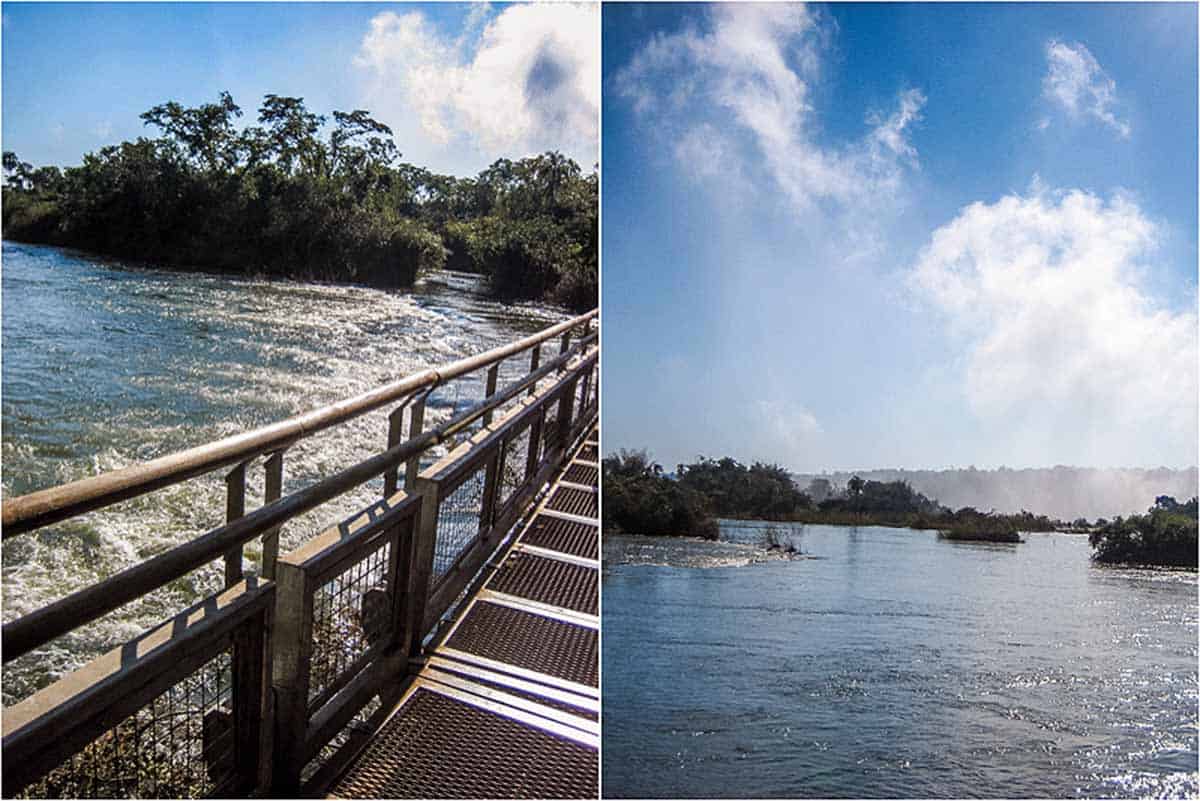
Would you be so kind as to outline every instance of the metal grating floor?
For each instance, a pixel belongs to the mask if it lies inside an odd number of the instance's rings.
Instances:
[[[599,698],[598,494],[560,483],[597,487],[597,431],[594,427],[582,443],[572,449],[543,503],[531,513],[498,567],[469,601],[439,645],[428,652],[425,665],[381,729],[328,790],[333,797],[452,798],[594,798],[598,796]]]
[[[338,782],[331,793],[334,797],[409,798],[595,798],[598,794],[598,751],[580,744],[422,687],[407,700],[402,714],[394,715],[369,745],[356,766]]]
[[[598,493],[567,487],[560,486],[555,489],[548,505],[549,509],[577,516],[596,519],[598,515]]]
[[[523,544],[555,551],[577,557],[595,560],[599,558],[598,526],[546,516],[539,516],[523,536]]]
[[[550,605],[559,606],[592,616],[598,615],[598,572],[593,568],[555,558],[548,558],[524,552],[518,552],[511,555],[490,583],[488,588],[494,591]]]

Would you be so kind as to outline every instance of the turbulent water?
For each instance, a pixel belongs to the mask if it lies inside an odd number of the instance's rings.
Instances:
[[[410,292],[186,274],[102,260],[56,249],[4,242],[2,278],[3,344],[3,493],[6,498],[124,466],[240,432],[328,404],[411,373],[509,342],[565,318],[554,309],[498,304],[480,296],[474,277],[447,273],[432,277]],[[10,620],[224,522],[224,483],[217,472],[67,523],[13,539],[3,545],[3,620]],[[7,704],[207,594],[220,583],[220,566],[215,564],[15,662],[4,671],[3,698]],[[386,447],[387,422],[385,409],[297,444],[285,456],[285,493],[307,485]],[[283,550],[378,497],[383,484],[379,481],[284,527]],[[482,373],[434,393],[425,420],[434,423],[482,395]],[[263,477],[260,459],[249,472],[247,508],[261,504]],[[522,372],[524,362],[505,364],[501,378]],[[247,545],[248,567],[258,563],[258,547]]]
[[[870,527],[778,526],[810,559],[763,559],[767,525],[723,523],[721,543],[629,537],[605,539],[603,584],[603,795],[610,797],[1195,797],[1200,791],[1197,735],[1197,582],[1196,573],[1092,567],[1086,537],[1030,533],[1019,546],[947,542],[930,532]]]

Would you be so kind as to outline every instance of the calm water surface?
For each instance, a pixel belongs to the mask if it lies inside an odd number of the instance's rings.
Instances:
[[[1197,574],[1092,567],[1086,537],[1028,533],[1026,543],[1011,546],[942,542],[931,532],[869,527],[791,526],[786,533],[811,559],[764,558],[765,525],[723,522],[721,543],[629,537],[605,539],[603,584],[603,793],[610,797],[881,797],[1196,797],[1200,790],[1197,738]]]
[[[360,287],[246,280],[156,270],[55,249],[4,242],[2,277],[3,331],[3,492],[6,497],[111,470],[262,425],[336,401],[413,372],[503,344],[565,318],[555,309],[494,303],[480,295],[473,277],[446,273],[432,277],[410,292],[390,292]],[[225,489],[219,472],[3,544],[3,618],[5,622],[222,523]],[[7,704],[209,593],[220,583],[220,566],[215,564],[5,667],[4,700]],[[305,486],[386,447],[386,409],[298,444],[285,455],[285,492]],[[287,525],[281,536],[286,549],[378,497],[383,484],[377,483]],[[426,421],[439,421],[481,395],[483,373],[433,393]],[[249,472],[248,508],[260,505],[263,487],[261,460]],[[247,567],[254,568],[260,555],[257,544],[247,546]],[[504,367],[501,378],[524,370],[515,362]]]

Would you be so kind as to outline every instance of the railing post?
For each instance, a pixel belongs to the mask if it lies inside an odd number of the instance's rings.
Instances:
[[[500,363],[498,362],[488,369],[486,381],[485,394],[485,399],[491,398],[495,393],[497,388],[498,374]],[[490,409],[484,413],[482,420],[483,427],[486,427],[492,423],[494,411]]]
[[[529,428],[529,435],[527,451],[527,461],[523,480],[528,481],[537,471],[541,451],[542,429],[544,418],[545,405],[543,402],[540,408],[532,417]]]
[[[282,798],[296,798],[303,768],[308,722],[308,702],[312,649],[313,609],[311,594],[305,569],[283,557],[276,565],[276,602],[272,638],[272,672],[275,703],[275,719],[272,796]]]
[[[408,650],[410,656],[420,655],[422,641],[425,635],[423,623],[432,587],[433,564],[436,544],[439,503],[440,482],[434,479],[419,477],[414,481],[414,490],[422,499],[413,545],[411,569],[408,584],[409,609],[406,624],[410,639]]]
[[[389,414],[389,424],[387,446],[389,450],[402,442],[403,433],[402,429],[404,406],[400,406]],[[386,472],[384,478],[384,497],[388,498],[396,492],[398,487],[398,467],[393,467]]]
[[[537,371],[540,365],[541,347],[541,343],[533,346],[531,350],[530,371],[531,374]],[[536,391],[536,383],[528,388],[527,396],[533,396]]]
[[[559,355],[561,356],[567,353],[570,347],[571,336],[571,332],[569,329],[562,335]],[[559,367],[558,371],[560,374],[566,371],[567,366],[565,363]]]
[[[559,430],[556,436],[556,444],[564,449],[570,438],[572,430],[572,418],[574,410],[575,395],[578,381],[578,376],[570,380],[564,388],[560,398],[556,423]]]
[[[426,397],[427,393],[417,396],[413,403],[410,412],[409,439],[413,438],[422,433]],[[416,454],[408,460],[406,467],[405,486],[406,491],[412,492],[417,481],[420,465],[420,454]]]
[[[592,372],[590,369],[583,375],[582,386],[580,393],[580,411],[582,411],[590,406],[590,402],[589,397],[592,378]]]
[[[492,452],[486,463],[483,495],[481,500],[480,523],[480,533],[490,529],[494,521],[496,502],[501,476],[500,467],[500,458],[502,454],[501,443],[497,442],[496,446],[492,448]]]
[[[263,787],[269,779],[266,768],[271,759],[272,736],[269,709],[270,658],[266,633],[270,627],[268,620],[269,610],[265,610],[240,627],[234,633],[232,699],[235,738],[235,769],[243,785],[242,790],[248,794]]]
[[[247,462],[243,462],[235,467],[226,477],[227,496],[226,523],[231,522],[245,515],[245,477]],[[239,544],[229,549],[224,555],[225,571],[225,587],[229,588],[238,583],[243,577],[242,561],[243,551],[243,546]]]
[[[271,454],[265,462],[265,475],[264,506],[279,499],[282,494],[283,472],[283,460],[284,450],[280,450]],[[282,524],[268,530],[262,537],[262,559],[261,574],[263,578],[274,580],[275,572],[279,549],[279,540]]]

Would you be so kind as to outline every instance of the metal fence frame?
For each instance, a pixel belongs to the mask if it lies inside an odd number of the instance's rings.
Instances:
[[[227,524],[4,626],[4,661],[18,657],[212,560],[225,558],[227,588],[145,634],[109,652],[3,712],[3,795],[17,795],[220,653],[230,652],[232,663],[232,721],[237,757],[229,778],[213,786],[214,794],[297,792],[301,771],[376,698],[383,702],[429,633],[548,480],[568,440],[588,423],[576,412],[578,387],[586,397],[598,364],[598,332],[592,330],[593,311],[511,344],[279,424],[134,467],[4,502],[5,538],[235,464],[227,479]],[[387,546],[385,585],[345,597],[358,599],[357,626],[370,633],[370,645],[341,667],[321,691],[310,698],[314,594]],[[310,434],[399,400],[389,420],[387,450],[306,488],[280,498],[285,447]],[[486,472],[478,532],[439,581],[433,582],[429,562],[436,539],[438,505],[472,469]],[[382,474],[386,498],[278,558],[278,530],[286,521]],[[424,399],[433,388],[487,367],[485,398],[430,431],[423,430]],[[507,446],[529,431],[524,478],[501,506],[495,503]],[[266,455],[267,481],[265,506],[247,515],[244,501],[245,469],[259,455]],[[259,535],[265,540],[261,577],[241,578],[241,545]],[[482,428],[425,471],[418,473],[421,454],[470,430],[478,422]],[[507,387],[496,388],[500,362],[528,351],[530,369]],[[542,344],[561,334],[559,354],[542,364]],[[547,409],[556,413],[549,438],[545,436]],[[408,438],[402,438],[402,417],[408,408]]]

